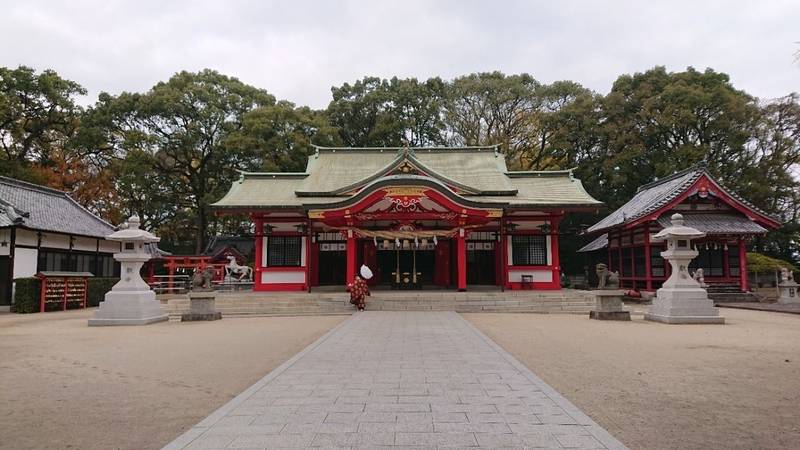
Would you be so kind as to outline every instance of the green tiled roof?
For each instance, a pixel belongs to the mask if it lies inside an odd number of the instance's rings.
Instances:
[[[475,202],[513,206],[591,206],[601,204],[586,192],[579,180],[573,178],[570,171],[522,172],[508,172],[502,155],[497,154],[494,147],[469,147],[461,148],[319,148],[316,154],[310,157],[306,172],[300,173],[243,173],[241,179],[233,183],[228,193],[213,206],[217,208],[301,208],[305,205],[316,205],[339,202],[349,197],[354,190],[382,178],[394,168],[406,162],[418,168],[438,183],[456,187],[465,199]],[[403,174],[392,177],[402,182]]]

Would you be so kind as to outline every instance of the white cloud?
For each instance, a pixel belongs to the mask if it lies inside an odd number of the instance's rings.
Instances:
[[[794,20],[800,16],[800,2],[782,1],[563,2],[396,1],[178,2],[99,1],[95,2],[19,2],[5,5],[0,20],[0,66],[28,65],[40,70],[50,68],[90,89],[89,104],[99,92],[143,91],[178,71],[213,68],[299,104],[324,107],[330,99],[330,87],[368,75],[428,78],[436,75],[448,78],[477,71],[499,70],[509,73],[528,72],[544,83],[566,78],[606,93],[617,76],[664,64],[670,70],[681,70],[690,65],[703,70],[706,66],[729,74],[735,86],[765,99],[800,90],[800,66],[792,59],[800,37]]]

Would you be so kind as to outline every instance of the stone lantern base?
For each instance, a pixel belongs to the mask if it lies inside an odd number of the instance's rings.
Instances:
[[[778,303],[783,304],[793,304],[800,303],[800,292],[798,289],[799,285],[793,281],[786,281],[778,284],[780,295],[778,299]]]
[[[144,325],[168,320],[168,315],[162,311],[160,303],[156,298],[153,291],[112,291],[105,294],[105,300],[100,303],[99,307],[95,312],[94,317],[88,320],[88,326]]]
[[[725,319],[719,315],[718,308],[714,307],[712,300],[708,299],[707,292],[701,288],[672,288],[668,289],[662,288],[657,291],[657,297],[644,318],[647,320],[671,324],[724,324]]]

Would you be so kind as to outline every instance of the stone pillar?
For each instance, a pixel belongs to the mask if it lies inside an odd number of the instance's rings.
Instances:
[[[457,265],[457,287],[459,291],[466,291],[467,287],[466,272],[466,245],[465,230],[460,228],[456,241]]]

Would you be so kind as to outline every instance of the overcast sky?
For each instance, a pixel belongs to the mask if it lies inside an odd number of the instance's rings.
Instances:
[[[800,91],[800,65],[792,56],[800,47],[800,1],[510,1],[279,1],[73,1],[25,1],[3,2],[0,17],[0,66],[28,65],[38,70],[50,68],[88,88],[89,96],[81,103],[93,103],[99,92],[144,91],[178,71],[212,68],[269,91],[276,97],[322,109],[330,101],[330,87],[371,75],[426,78],[437,75],[448,79],[471,72],[499,70],[508,74],[526,72],[545,83],[563,79],[573,80],[604,94],[619,74],[640,72],[660,64],[675,72],[691,65],[699,69],[710,67],[729,74],[735,86],[763,99]]]

